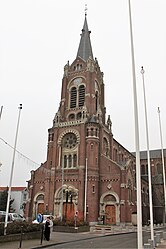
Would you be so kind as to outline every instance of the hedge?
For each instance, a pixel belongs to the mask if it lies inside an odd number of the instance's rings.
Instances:
[[[8,223],[6,232],[7,236],[9,234],[17,234],[21,232],[21,228],[22,228],[22,232],[25,233],[31,232],[40,231],[42,226],[44,225],[40,224],[32,224],[31,222],[27,222],[25,221],[21,222],[15,221],[16,222]],[[0,223],[0,236],[4,235],[4,223]]]

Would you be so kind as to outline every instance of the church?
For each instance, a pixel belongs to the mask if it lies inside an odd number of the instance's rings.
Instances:
[[[91,223],[101,220],[106,224],[111,224],[132,223],[132,216],[136,211],[136,181],[135,156],[120,144],[114,137],[112,133],[112,122],[110,116],[106,114],[105,97],[105,88],[103,74],[100,68],[98,60],[94,57],[87,20],[86,13],[76,58],[70,65],[69,61],[64,67],[64,72],[62,82],[60,104],[53,121],[52,127],[48,129],[48,136],[47,159],[38,169],[31,171],[31,178],[28,182],[28,198],[26,208],[27,215],[30,219],[34,219],[38,213],[51,214],[57,218],[63,220],[73,220],[76,214],[79,220]],[[143,188],[147,188],[146,180]]]

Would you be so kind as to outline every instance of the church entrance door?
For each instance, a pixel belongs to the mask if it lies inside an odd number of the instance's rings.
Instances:
[[[106,224],[108,225],[112,225],[116,224],[116,209],[114,205],[106,205],[105,212],[105,216]]]
[[[40,203],[38,204],[37,213],[41,213],[42,215],[44,212],[44,203]]]
[[[64,203],[63,206],[63,219],[66,221],[70,221],[68,220],[74,221],[75,210],[74,209],[74,204],[72,203]]]

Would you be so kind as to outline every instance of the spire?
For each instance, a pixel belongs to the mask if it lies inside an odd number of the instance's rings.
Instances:
[[[81,57],[83,60],[87,61],[90,56],[93,60],[92,46],[91,48],[90,33],[91,33],[88,29],[88,27],[86,15],[87,15],[86,10],[85,12],[85,18],[84,25],[82,31],[80,42],[77,54],[77,57]]]

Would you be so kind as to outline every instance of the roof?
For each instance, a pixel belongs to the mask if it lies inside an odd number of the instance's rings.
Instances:
[[[90,33],[91,33],[88,29],[88,27],[86,15],[85,14],[85,19],[82,31],[80,42],[77,54],[77,57],[79,57],[83,59],[85,61],[87,61],[89,58],[90,56],[93,60],[92,46],[91,48]]]
[[[151,159],[154,158],[152,159],[157,158],[161,158],[162,157],[162,153],[161,149],[157,149],[155,150],[150,150],[150,157]],[[140,151],[140,159],[147,159],[147,151]],[[164,157],[166,157],[166,149],[162,150],[164,151]],[[135,152],[133,152],[132,153],[135,157]]]
[[[98,120],[96,116],[95,115],[91,115],[93,116],[89,117],[88,122],[91,123],[98,123]]]
[[[27,187],[11,187],[11,191],[22,191]],[[0,187],[0,192],[7,190],[8,190],[9,187]]]
[[[157,184],[162,185],[163,183],[163,178],[162,174],[158,174],[158,175],[152,177],[152,184]]]

